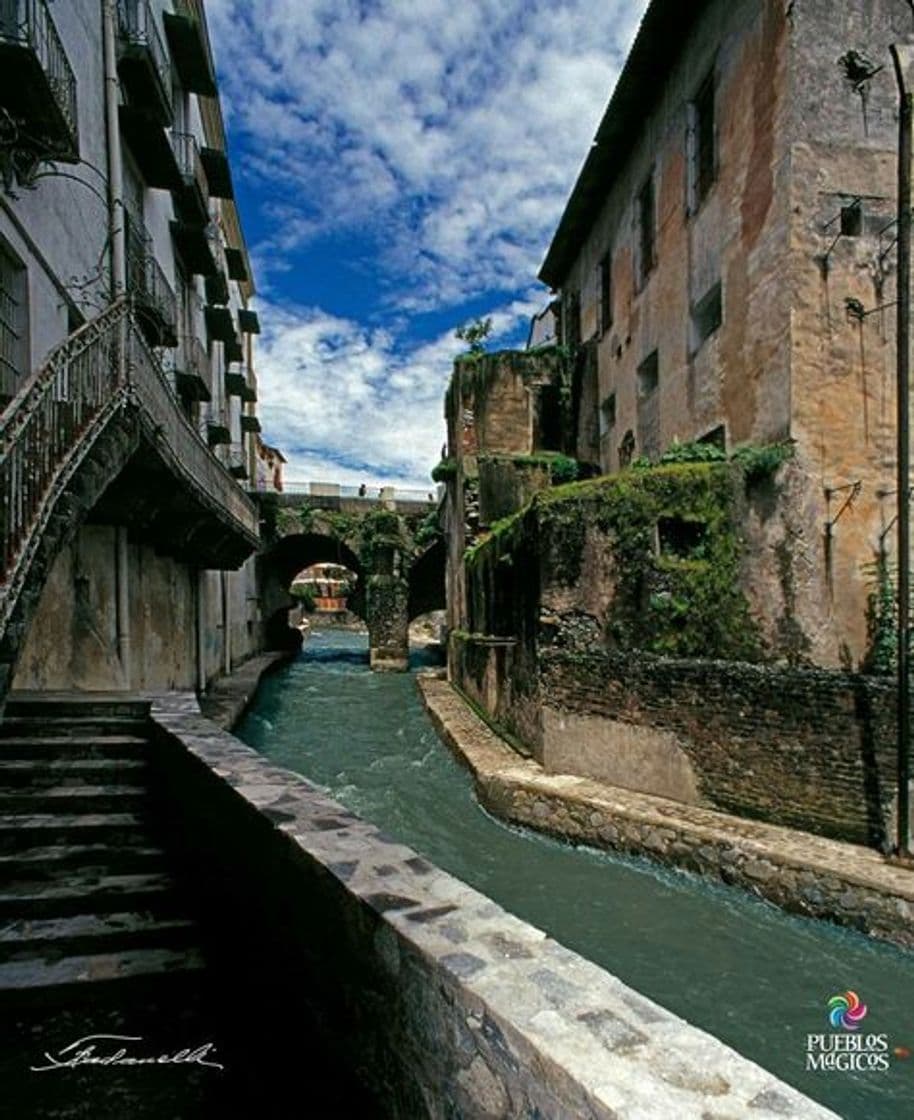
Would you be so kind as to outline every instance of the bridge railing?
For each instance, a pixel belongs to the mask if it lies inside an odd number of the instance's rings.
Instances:
[[[160,449],[175,470],[213,502],[253,540],[258,535],[258,515],[256,507],[209,450],[182,413],[160,365],[132,315],[130,301],[124,297],[84,325],[51,353],[44,366],[27,381],[0,416],[0,634],[4,629],[20,585],[55,503],[111,416],[130,399],[145,413],[159,437]]]
[[[318,502],[322,499],[341,499],[361,501],[371,505],[385,502],[410,503],[428,505],[436,504],[437,500],[434,488],[425,490],[392,486],[376,487],[360,487],[332,483],[283,479],[283,493],[308,496]]]

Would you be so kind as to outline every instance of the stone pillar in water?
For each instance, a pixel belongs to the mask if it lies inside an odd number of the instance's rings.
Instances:
[[[408,639],[408,583],[397,573],[371,575],[368,579],[366,591],[366,618],[369,632],[370,666],[373,671],[405,671],[408,667],[409,644]]]

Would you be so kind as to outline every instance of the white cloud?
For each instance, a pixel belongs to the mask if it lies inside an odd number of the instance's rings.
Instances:
[[[384,248],[377,266],[396,276],[411,259],[417,267],[406,282],[438,305],[457,303],[483,290],[511,291],[534,276],[645,3],[613,0],[597,5],[580,0],[441,0],[366,2],[339,0],[210,0],[208,7],[232,130],[245,139],[244,171],[259,189],[281,197],[288,211],[282,220],[277,209],[274,233],[257,255],[267,265],[321,234],[350,228],[372,233]]]
[[[259,408],[267,442],[280,446],[288,460],[286,477],[300,481],[327,481],[374,486],[391,484],[431,490],[430,469],[438,460],[445,437],[443,402],[453,357],[462,348],[451,332],[403,353],[391,334],[382,330],[369,331],[360,324],[315,309],[263,308],[264,331],[258,348]],[[512,333],[538,309],[538,300],[530,295],[492,310],[493,341]]]
[[[490,302],[498,333],[510,339],[544,302],[543,289],[531,286],[647,0],[378,0],[206,0],[226,114],[245,186],[259,198],[259,235],[252,249],[259,290],[266,299],[258,364],[265,435],[288,453],[289,476],[371,484],[387,482],[425,486],[443,440],[443,395],[457,343],[450,333],[422,346],[409,340],[415,314],[449,309],[459,321],[470,300]],[[363,250],[354,267],[371,270],[375,295],[358,322],[333,315],[329,308],[294,307],[295,275],[310,244],[343,234]],[[383,333],[365,324],[385,321]]]

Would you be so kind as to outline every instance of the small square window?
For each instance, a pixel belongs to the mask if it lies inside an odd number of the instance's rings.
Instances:
[[[692,353],[697,352],[707,338],[711,336],[722,324],[722,293],[721,284],[718,280],[692,308],[691,317],[691,327],[692,331],[691,346]]]

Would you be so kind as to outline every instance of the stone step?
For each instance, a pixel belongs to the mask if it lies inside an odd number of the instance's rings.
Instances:
[[[23,737],[32,738],[36,737],[61,739],[118,735],[138,735],[144,738],[148,729],[146,721],[132,718],[94,716],[68,719],[58,721],[38,716],[16,717],[4,715],[0,727],[0,749],[2,749],[2,741],[10,738]]]
[[[60,784],[36,789],[30,787],[13,789],[0,784],[0,813],[22,812],[28,815],[58,812],[70,814],[83,813],[127,812],[142,808],[149,798],[148,787],[141,785],[117,785]],[[2,768],[0,768],[0,781],[2,781]]]
[[[177,905],[176,884],[172,876],[166,873],[132,874],[111,874],[103,870],[96,871],[86,870],[59,876],[39,877],[33,880],[13,881],[0,886],[0,919],[35,917],[64,916],[68,914],[113,912],[139,908],[173,909]]]
[[[141,760],[148,752],[149,742],[140,735],[120,734],[107,736],[89,735],[52,736],[44,734],[37,734],[2,737],[4,725],[0,722],[0,761],[57,760]]]
[[[96,843],[102,842],[113,845],[142,843],[148,836],[148,821],[142,814],[130,813],[71,814],[0,814],[0,853],[20,852],[31,847],[46,845],[60,845]]]
[[[148,760],[144,758],[130,758],[126,759],[69,757],[44,759],[8,759],[0,756],[0,786],[6,789],[30,788],[35,789],[67,785],[131,785],[143,778],[148,769]]]
[[[15,852],[0,855],[0,882],[9,882],[16,878],[35,878],[38,872],[52,874],[63,869],[86,868],[105,868],[111,871],[150,871],[163,869],[168,859],[162,848],[150,842],[109,844],[101,841],[96,843],[54,844],[31,847]]]
[[[104,914],[80,912],[69,916],[48,918],[23,918],[10,921],[0,928],[0,961],[40,957],[47,961],[61,956],[140,948],[162,948],[188,944],[199,935],[199,930],[195,922],[183,916],[153,916],[147,912],[118,911]]]
[[[144,719],[149,715],[150,701],[123,694],[107,693],[39,692],[33,693],[12,691],[8,696],[4,710],[6,715],[13,717],[36,717],[60,720],[74,717],[83,718],[98,716],[138,719]]]
[[[37,1000],[45,1003],[50,999],[98,999],[102,990],[112,985],[125,988],[135,981],[159,995],[165,985],[172,981],[184,982],[189,976],[202,973],[205,968],[205,960],[200,949],[192,947],[181,949],[135,949],[118,952],[67,956],[55,961],[15,960],[0,963],[0,1004],[12,1004]]]

